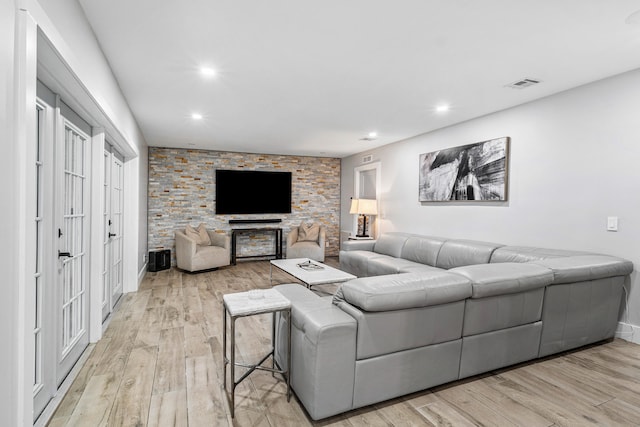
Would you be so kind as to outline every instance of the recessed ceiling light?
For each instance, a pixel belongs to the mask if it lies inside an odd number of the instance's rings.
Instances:
[[[205,77],[213,77],[217,74],[216,73],[215,69],[208,67],[201,67],[200,70],[201,74]]]
[[[201,114],[197,113],[193,113],[191,116],[192,119],[195,120],[200,120],[204,117]]]
[[[372,139],[377,137],[378,136],[377,132],[369,132],[368,134],[368,138],[372,138]]]
[[[450,106],[446,104],[443,104],[436,107],[436,112],[442,113],[445,112],[449,111],[450,107]]]

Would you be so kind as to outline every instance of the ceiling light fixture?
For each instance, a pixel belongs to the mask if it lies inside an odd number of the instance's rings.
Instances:
[[[372,132],[374,131],[367,133],[367,136],[359,139],[362,141],[374,141],[377,137],[378,136],[377,132]]]
[[[443,104],[436,107],[436,112],[441,113],[449,111],[450,107],[450,106],[446,104]]]
[[[216,71],[212,68],[208,67],[201,67],[200,70],[201,74],[205,77],[206,77],[210,78],[215,76],[216,75]]]
[[[200,120],[204,117],[201,114],[197,113],[193,113],[191,116],[192,119],[195,120]]]

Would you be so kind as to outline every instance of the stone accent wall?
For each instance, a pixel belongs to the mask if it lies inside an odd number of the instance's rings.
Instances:
[[[196,226],[200,223],[205,223],[207,227],[230,235],[232,227],[229,223],[230,219],[282,218],[282,224],[235,224],[235,228],[283,227],[283,252],[287,234],[291,228],[299,226],[301,222],[317,222],[325,226],[329,245],[324,251],[327,256],[338,255],[339,248],[340,178],[341,159],[332,158],[275,155],[149,147],[148,223],[149,237],[148,246],[150,251],[161,249],[172,249],[172,265],[175,265],[175,246],[174,231],[190,224]],[[216,169],[283,171],[292,171],[292,214],[243,215],[215,215],[215,173]],[[252,235],[241,234],[238,240],[238,256],[251,256],[275,252],[272,233],[263,232]]]

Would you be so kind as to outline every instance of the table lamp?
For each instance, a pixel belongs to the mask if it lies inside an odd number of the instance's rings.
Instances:
[[[350,214],[355,214],[362,215],[363,219],[363,227],[362,234],[357,234],[356,237],[369,237],[367,233],[367,215],[377,215],[377,200],[373,199],[352,199],[351,201]]]

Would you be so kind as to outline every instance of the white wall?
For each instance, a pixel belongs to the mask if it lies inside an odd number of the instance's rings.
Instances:
[[[127,141],[138,151],[146,147],[146,143],[115,78],[80,5],[76,0],[23,0],[23,6],[32,14],[43,31],[51,41],[75,74],[100,106],[116,125]]]
[[[370,154],[382,163],[382,185],[380,231],[403,231],[447,237],[476,239],[514,245],[523,245],[592,251],[623,257],[634,262],[636,268],[631,277],[628,322],[640,326],[640,280],[636,269],[640,266],[640,77],[640,69],[524,105],[343,159],[342,176],[342,229],[352,229],[352,217],[348,212],[348,198],[353,195],[353,169],[361,164],[362,154]],[[420,154],[444,148],[478,142],[502,136],[512,137],[509,173],[509,201],[502,203],[442,203],[421,205],[418,201],[418,158]],[[619,216],[619,232],[606,232],[606,216]]]

